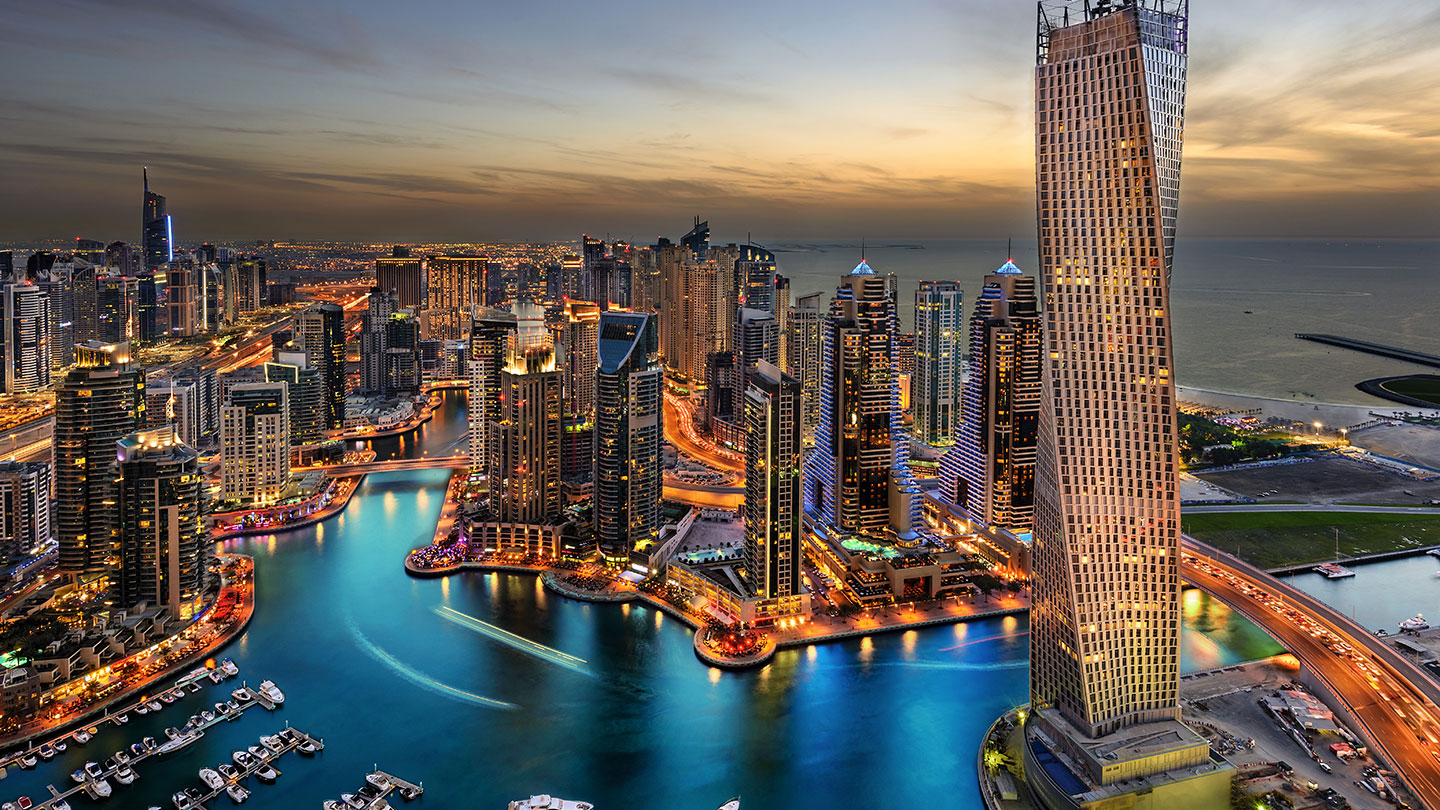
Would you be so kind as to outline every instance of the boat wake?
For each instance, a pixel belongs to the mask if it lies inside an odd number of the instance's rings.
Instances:
[[[964,648],[973,645],[998,640],[1016,638],[1029,635],[1030,630],[994,635],[976,639],[964,641],[958,644],[947,647],[941,648],[940,651],[951,651]]]
[[[517,635],[441,604],[432,609],[437,615],[446,620],[499,642],[519,651],[548,662],[594,678],[594,674],[587,666],[587,661]]]
[[[390,668],[406,680],[424,689],[466,702],[495,709],[511,710],[519,708],[517,705],[476,694],[441,682],[399,661],[372,641],[361,632],[351,616],[346,616],[346,624],[360,647],[368,654]]]

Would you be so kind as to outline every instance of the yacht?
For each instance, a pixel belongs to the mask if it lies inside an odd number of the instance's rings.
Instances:
[[[1422,614],[1418,614],[1413,618],[1404,620],[1397,624],[1402,631],[1417,632],[1428,629],[1430,626]]]
[[[142,716],[148,714],[150,710],[146,704],[142,703],[136,705],[133,709],[136,713]]]
[[[284,748],[284,742],[278,736],[272,735],[265,735],[260,738],[261,744],[274,753],[278,754],[282,752]]]
[[[1316,566],[1315,571],[1332,580],[1352,577],[1356,576],[1354,572],[1335,563],[1325,563]]]
[[[89,741],[92,735],[83,730],[73,733],[73,738],[77,744],[83,745]]]
[[[239,711],[241,707],[238,701],[237,701],[232,698],[231,700],[227,701],[225,705],[232,711]]]
[[[129,722],[129,718],[128,714],[122,713],[114,717],[114,721],[118,724],[123,725]]]
[[[100,779],[90,783],[87,789],[95,798],[107,798],[112,794],[113,790],[107,779]]]
[[[218,684],[222,682],[224,676],[218,671],[212,670],[207,676],[213,684]]]
[[[260,683],[259,690],[264,696],[277,705],[283,704],[285,700],[283,692],[277,687],[273,681],[265,680]]]
[[[341,795],[341,799],[345,806],[354,810],[362,810],[364,807],[364,801],[353,794],[347,793]]]
[[[258,744],[248,746],[247,750],[250,755],[258,761],[268,760],[270,757],[270,753],[266,748]]]
[[[255,772],[260,781],[267,784],[273,784],[278,778],[279,772],[268,764],[262,764],[259,769]]]
[[[130,755],[123,750],[117,752],[114,756],[117,763],[122,765],[128,763],[131,759]]]
[[[162,704],[157,700],[152,700],[147,704],[151,711],[158,711],[162,709]]]
[[[323,810],[346,810],[345,805],[339,801],[334,799],[324,801],[323,806]]]
[[[97,763],[93,761],[87,761],[83,768],[84,772],[92,779],[98,779],[102,777],[104,772],[101,766]]]
[[[24,769],[32,769],[36,767],[38,761],[36,755],[27,753],[21,756],[18,761],[21,768]]]
[[[164,732],[167,738],[174,740],[173,739],[179,738],[183,734],[176,727],[168,727]]]
[[[221,663],[220,668],[226,677],[232,677],[238,674],[238,666],[234,663],[232,659],[228,658]]]
[[[82,784],[88,780],[88,776],[83,768],[82,769],[78,769],[72,772],[71,777],[76,783]]]
[[[525,800],[513,801],[509,803],[509,810],[593,810],[594,806],[588,802],[578,801],[571,801],[555,798],[546,794],[532,796]]]
[[[53,743],[53,748],[58,753],[64,753],[67,749],[67,745],[63,738]]]
[[[128,785],[132,783],[138,778],[138,774],[131,768],[127,765],[118,770],[114,775],[117,782],[122,785]]]
[[[304,756],[312,756],[319,750],[310,739],[302,739],[296,746],[295,750]]]
[[[143,739],[141,744],[145,751],[152,751],[156,749],[158,745],[154,737],[148,737],[148,736]]]
[[[371,773],[366,775],[366,782],[381,792],[390,786],[390,782],[378,773]]]
[[[55,756],[55,750],[50,744],[45,744],[40,746],[37,752],[41,759],[48,762]]]
[[[162,694],[159,699],[165,704],[170,704],[174,702],[176,698],[172,692],[167,692]],[[179,795],[184,795],[182,794],[176,794]]]
[[[220,774],[227,780],[235,780],[241,778],[241,773],[235,766],[229,763],[221,763],[216,767]]]
[[[253,699],[254,695],[247,687],[243,686],[232,691],[232,696],[236,701],[244,702]]]
[[[197,732],[187,732],[174,737],[160,746],[156,751],[157,754],[166,754],[181,750],[197,740],[203,735]]]
[[[205,710],[200,713],[200,717],[202,718],[203,722],[212,722],[215,718],[215,714],[209,710]]]
[[[200,770],[198,774],[203,783],[214,790],[219,790],[224,787],[225,781],[218,772],[213,769],[207,767]]]
[[[145,747],[142,742],[132,743],[129,750],[132,757],[138,757],[145,753]]]
[[[250,796],[250,791],[237,784],[229,786],[226,790],[226,793],[235,804],[240,804],[245,802]]]
[[[248,769],[252,763],[252,759],[246,751],[240,750],[232,752],[232,759],[239,768]]]

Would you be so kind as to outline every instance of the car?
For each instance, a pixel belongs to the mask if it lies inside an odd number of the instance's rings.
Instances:
[[[1333,768],[1327,763],[1322,761],[1318,763],[1320,768],[1327,774],[1333,773]]]

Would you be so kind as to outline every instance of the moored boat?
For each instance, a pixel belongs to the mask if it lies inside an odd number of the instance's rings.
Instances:
[[[1325,563],[1315,566],[1314,570],[1329,579],[1339,579],[1352,577],[1356,576],[1354,572],[1335,563]]]
[[[1413,618],[1398,622],[1399,630],[1411,632],[1418,632],[1429,628],[1430,626],[1422,614],[1418,614]]]

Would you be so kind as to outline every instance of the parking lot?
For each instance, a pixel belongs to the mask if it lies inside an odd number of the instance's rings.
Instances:
[[[1248,497],[1257,498],[1262,502],[1344,503],[1420,505],[1431,499],[1440,499],[1440,482],[1423,482],[1410,479],[1341,457],[1329,457],[1306,462],[1240,469],[1221,472],[1196,472],[1198,478]]]

